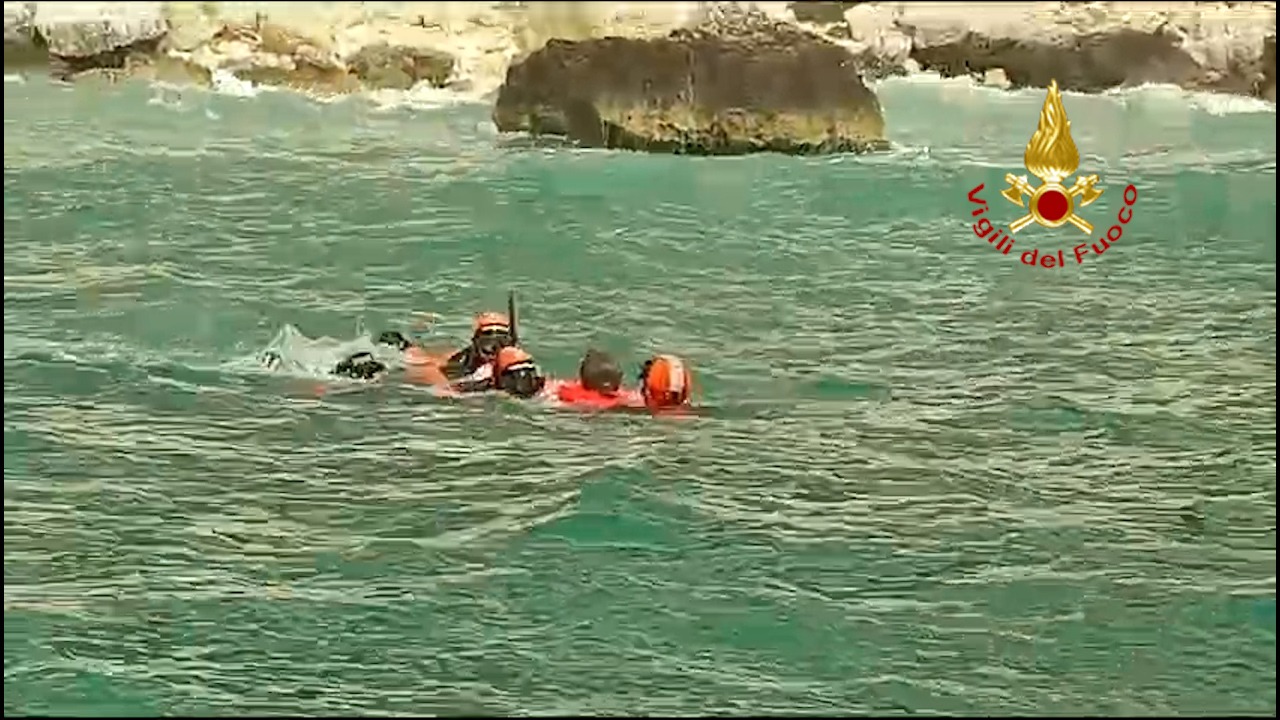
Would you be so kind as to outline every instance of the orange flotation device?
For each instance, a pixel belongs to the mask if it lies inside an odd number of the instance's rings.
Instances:
[[[626,407],[638,407],[643,406],[643,399],[637,390],[623,389],[611,394],[604,393],[587,388],[579,380],[561,382],[556,388],[555,396],[560,403],[576,408],[599,410],[603,410]]]

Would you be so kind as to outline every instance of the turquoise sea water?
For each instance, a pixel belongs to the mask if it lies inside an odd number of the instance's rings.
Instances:
[[[1065,99],[1085,171],[1100,173],[1105,195],[1082,214],[1105,231],[1132,182],[1140,195],[1122,240],[1101,256],[1052,270],[1024,266],[973,236],[967,192],[978,184],[1002,224],[1019,213],[997,195],[1005,172],[1017,173],[1044,94],[1004,94],[951,83],[895,83],[879,89],[897,151],[876,157],[698,159],[532,147],[495,136],[483,106],[377,110],[361,100],[323,105],[282,93],[243,98],[133,86],[74,88],[6,81],[4,201],[5,713],[184,714],[916,713],[1017,714],[1275,713],[1276,114],[1157,90]],[[655,349],[683,353],[695,366],[705,410],[689,421],[570,414],[497,401],[445,402],[398,383],[317,393],[316,378],[266,375],[251,360],[285,326],[342,339],[439,313],[434,340],[461,340],[474,310],[501,307],[508,287],[520,292],[525,342],[552,373],[569,376],[589,343],[609,348],[633,366]],[[1030,227],[1016,246],[1070,251],[1083,234]]]

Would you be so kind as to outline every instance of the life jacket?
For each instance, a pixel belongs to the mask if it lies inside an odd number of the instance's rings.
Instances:
[[[622,389],[611,395],[585,388],[579,380],[568,380],[557,384],[554,397],[562,404],[576,408],[600,410],[629,407],[643,407],[643,400],[638,391],[630,389]]]

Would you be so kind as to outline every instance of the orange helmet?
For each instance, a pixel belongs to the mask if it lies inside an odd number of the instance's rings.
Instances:
[[[536,395],[544,389],[546,381],[532,357],[525,350],[509,345],[499,350],[495,363],[493,379],[497,388],[515,397],[530,398]]]
[[[513,346],[500,348],[495,361],[494,376],[498,377],[510,371],[534,366],[534,361],[531,355],[521,348]]]
[[[671,407],[689,405],[691,396],[692,377],[687,365],[682,359],[673,355],[658,355],[646,362],[641,375],[641,392],[647,404],[657,407]]]
[[[515,344],[509,318],[504,314],[492,312],[485,312],[477,315],[474,320],[473,331],[471,346],[482,358],[493,358],[501,347]]]
[[[473,333],[478,334],[490,330],[497,330],[510,331],[510,320],[505,314],[494,312],[484,312],[477,315],[474,320],[473,329]]]

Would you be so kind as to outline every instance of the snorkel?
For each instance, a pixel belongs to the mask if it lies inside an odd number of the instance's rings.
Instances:
[[[518,322],[517,317],[517,310],[514,290],[509,290],[508,294],[507,309],[508,318],[510,325],[510,332],[513,346],[519,346]]]

